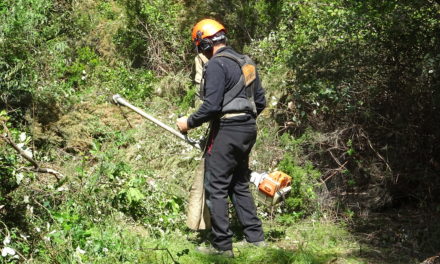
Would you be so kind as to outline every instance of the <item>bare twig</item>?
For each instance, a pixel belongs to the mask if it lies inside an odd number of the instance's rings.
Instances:
[[[342,165],[340,161],[335,157],[331,150],[328,150],[328,151],[336,163],[341,167],[345,166],[343,165]]]
[[[1,222],[4,226],[7,233],[7,236],[10,237],[10,232],[7,226],[4,222],[0,220],[0,224]]]
[[[52,221],[56,223],[57,222],[53,217],[51,213],[48,209],[35,199],[32,199],[35,203],[47,212],[49,216],[52,220]]]
[[[25,262],[30,261],[25,257],[23,257],[25,256],[16,249],[14,249],[17,254],[22,258],[23,258]]]
[[[375,149],[372,144],[370,140],[365,134],[363,130],[359,131],[361,132],[361,136],[365,138],[366,139],[369,146],[375,153],[386,165],[389,171],[392,172],[392,170],[389,164],[381,154],[377,151]]]
[[[340,164],[340,167],[336,169],[333,170],[332,174],[327,177],[323,180],[324,183],[335,175],[343,169],[348,162],[349,161],[346,161],[342,164]]]
[[[58,181],[62,179],[64,176],[59,172],[55,170],[48,168],[41,168],[39,164],[27,153],[13,141],[11,136],[9,130],[4,122],[2,122],[2,125],[5,132],[5,134],[0,135],[0,139],[1,138],[8,144],[14,148],[22,157],[28,161],[35,167],[31,169],[31,170],[35,172],[42,173],[46,173],[54,175]]]
[[[5,134],[4,135],[0,135],[0,137],[15,149],[20,155],[31,163],[34,167],[38,167],[38,163],[34,160],[33,161],[32,157],[16,144],[15,143],[11,138],[9,131],[5,123],[3,122],[2,121],[3,128],[5,132]]]

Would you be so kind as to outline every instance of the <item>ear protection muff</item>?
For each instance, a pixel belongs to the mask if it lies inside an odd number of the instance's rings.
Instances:
[[[212,49],[213,45],[213,41],[211,39],[207,38],[203,39],[200,42],[199,48],[203,51],[208,51]]]
[[[210,50],[213,46],[213,42],[211,39],[207,38],[202,38],[203,33],[200,31],[197,32],[197,36],[194,41],[194,42],[197,48],[197,51],[202,52]]]
[[[211,38],[210,37],[202,38],[203,33],[201,31],[197,31],[197,36],[194,41],[197,48],[197,51],[202,52],[209,51],[214,45],[214,43],[223,40],[228,40],[223,32],[218,33]]]

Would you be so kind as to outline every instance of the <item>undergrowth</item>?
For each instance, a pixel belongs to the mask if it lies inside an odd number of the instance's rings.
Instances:
[[[331,1],[212,1],[82,0],[77,1],[7,0],[0,2],[0,246],[1,252],[0,263],[374,263],[415,263],[423,256],[434,253],[438,242],[428,243],[422,240],[435,241],[436,224],[429,224],[409,233],[406,226],[381,226],[384,221],[371,218],[375,209],[385,210],[390,206],[415,202],[426,207],[435,198],[438,167],[436,143],[438,93],[433,88],[438,81],[438,26],[438,4],[417,2]],[[262,218],[269,248],[234,247],[235,260],[199,255],[194,248],[205,237],[184,227],[188,193],[201,153],[126,108],[110,104],[108,98],[116,93],[173,127],[178,116],[191,114],[200,103],[195,97],[198,88],[191,83],[192,44],[189,40],[190,29],[196,19],[208,14],[226,25],[231,44],[237,49],[251,55],[258,64],[267,97],[267,107],[258,118],[258,138],[250,159],[251,169],[259,172],[281,170],[292,176],[292,192],[282,203],[271,208],[258,203],[258,215]],[[52,174],[37,173],[35,165],[14,150],[11,140],[42,167],[50,167],[64,174],[59,180]],[[205,134],[206,126],[192,131],[189,136],[197,139]],[[358,221],[374,231],[368,234],[353,227]],[[235,232],[234,243],[243,239],[241,233]],[[440,209],[436,208],[429,214],[434,220]],[[234,231],[241,228],[232,221]]]

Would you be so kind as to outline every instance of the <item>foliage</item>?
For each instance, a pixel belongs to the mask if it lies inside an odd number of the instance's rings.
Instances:
[[[235,37],[230,39],[231,45],[240,51],[244,48],[246,44],[250,44],[251,42],[265,37],[277,27],[281,18],[279,15],[283,6],[285,1],[269,1],[265,0],[259,1],[240,1],[235,0],[229,1],[208,2],[208,12],[213,15],[213,17],[224,23],[230,35]],[[201,14],[194,14],[199,18]]]
[[[109,68],[104,69],[103,71],[99,73],[99,79],[103,79],[108,87],[105,87],[107,92],[111,91],[111,92],[120,94],[129,100],[137,101],[141,101],[151,96],[154,87],[156,83],[156,78],[152,71],[144,69],[131,69],[122,64],[117,67]]]
[[[185,111],[194,106],[196,101],[198,100],[199,87],[196,85],[195,85],[189,89],[186,93],[185,96],[183,96],[179,105],[182,110]]]
[[[303,217],[312,212],[316,209],[317,197],[315,190],[318,183],[317,181],[321,175],[316,169],[314,169],[312,164],[308,161],[303,164],[300,164],[301,161],[299,157],[303,155],[303,151],[301,145],[305,140],[305,135],[301,138],[297,139],[292,138],[289,134],[284,134],[280,140],[282,145],[286,151],[283,158],[278,165],[278,169],[279,169],[292,177],[291,187],[292,187],[291,193],[285,201],[283,205],[283,215],[279,218],[283,221],[289,221],[296,220]]]
[[[436,11],[435,7],[422,5],[417,3],[411,4],[392,2],[378,4],[373,1],[350,3],[343,1],[333,1],[329,4],[312,1],[306,4],[292,2],[286,6],[286,14],[297,14],[299,19],[284,21],[285,26],[280,33],[281,45],[285,47],[278,55],[279,59],[287,63],[295,72],[296,80],[287,80],[293,82],[291,100],[302,100],[303,103],[308,102],[308,113],[314,110],[336,116],[340,110],[350,114],[365,111],[369,114],[369,108],[375,112],[379,110],[371,102],[382,98],[385,89],[395,89],[386,85],[387,78],[392,79],[392,71],[386,71],[392,67],[409,67],[415,69],[406,75],[403,85],[409,84],[410,80],[418,78],[422,82],[430,83],[435,76],[425,74],[423,69],[429,68],[430,63],[435,62],[436,58],[431,52],[437,40],[432,33],[439,27],[430,19]],[[394,63],[389,62],[398,51],[405,54],[405,58],[401,57]],[[411,95],[414,90],[401,90],[401,96],[407,92]],[[374,82],[367,82],[368,77],[374,79]],[[402,16],[407,18],[402,21],[397,20]],[[402,46],[392,46],[401,43],[406,43]],[[408,40],[402,42],[397,37]],[[397,27],[396,23],[402,23]]]
[[[0,204],[8,204],[9,200],[8,194],[12,192],[21,184],[23,180],[29,173],[22,170],[18,169],[24,162],[22,157],[15,152],[8,144],[5,137],[12,137],[12,140],[18,144],[22,149],[32,155],[32,151],[25,145],[29,145],[30,139],[25,132],[21,132],[16,129],[7,130],[8,121],[10,118],[4,110],[0,112],[0,145],[2,148],[0,152],[0,181],[1,185],[0,190]]]
[[[48,25],[50,29],[50,21],[47,20],[47,16],[52,6],[49,1],[39,0],[22,0],[20,1],[10,1],[2,2],[0,14],[0,89],[2,92],[2,103],[6,103],[10,100],[9,97],[16,97],[25,91],[29,91],[35,84],[35,61],[30,59],[37,54],[34,47],[38,47],[51,33],[40,29]]]
[[[134,219],[139,220],[145,224],[152,234],[160,235],[174,230],[183,225],[182,209],[183,203],[182,198],[162,191],[159,188],[167,183],[152,179],[152,173],[142,175],[133,176],[128,181],[118,188],[119,190],[113,201],[115,207],[133,217]]]
[[[20,261],[72,263],[108,263],[228,262],[195,253],[191,234],[184,226],[187,193],[199,156],[198,152],[167,136],[159,129],[126,110],[106,103],[108,96],[117,93],[169,124],[173,124],[179,111],[186,113],[193,111],[196,88],[191,87],[190,72],[194,54],[189,35],[191,27],[198,19],[209,17],[219,20],[227,26],[229,43],[237,50],[251,55],[256,62],[267,93],[267,108],[259,118],[259,135],[251,160],[252,169],[260,171],[282,170],[293,177],[292,194],[276,212],[279,216],[273,224],[259,207],[266,228],[268,241],[279,248],[238,250],[236,261],[240,263],[324,263],[338,261],[351,263],[368,262],[386,263],[387,259],[376,260],[346,232],[345,227],[322,220],[338,214],[353,222],[363,215],[367,223],[374,210],[389,207],[429,205],[438,198],[438,142],[439,66],[439,4],[435,1],[349,1],[345,0],[307,1],[237,1],[81,0],[77,1],[8,0],[0,2],[0,110],[7,109],[0,116],[7,124],[15,141],[32,150],[39,160],[61,169],[67,177],[59,182],[47,175],[25,172],[26,161],[0,140],[0,247],[14,249],[16,254],[1,257],[0,261]],[[434,251],[424,243],[404,244],[420,258]],[[411,262],[401,244],[395,244],[399,257],[397,262]],[[337,207],[320,211],[321,201],[335,198]],[[415,231],[414,240],[423,240],[433,226]],[[399,227],[395,233],[398,243],[405,243],[403,231]],[[384,247],[371,244],[375,255]],[[194,136],[204,133],[198,130],[190,133]]]
[[[127,27],[120,30],[116,37],[116,42],[119,48],[125,56],[129,57],[134,67],[144,66],[162,75],[168,74],[170,71],[185,67],[181,62],[185,57],[188,52],[187,31],[182,29],[186,26],[181,24],[185,13],[183,3],[179,1],[161,1],[157,0],[151,1],[120,1],[125,5],[125,9],[127,13]]]
[[[326,134],[342,130],[352,130],[353,134],[345,134],[341,141],[345,142],[360,135],[351,126],[360,126],[370,145],[354,145],[353,149],[374,149],[368,154],[364,153],[364,160],[368,155],[371,165],[381,162],[383,167],[390,166],[400,177],[400,183],[388,183],[393,186],[393,195],[397,197],[408,196],[416,197],[420,201],[427,198],[436,200],[434,196],[427,197],[425,192],[432,181],[437,182],[435,175],[438,168],[433,164],[432,157],[438,156],[438,150],[433,140],[439,136],[440,131],[431,125],[438,122],[437,106],[439,98],[435,83],[440,79],[436,70],[440,61],[438,55],[439,40],[438,3],[389,1],[381,3],[374,1],[349,2],[351,1],[283,1],[277,30],[254,44],[256,57],[271,62],[263,66],[276,82],[281,77],[283,82],[270,88],[282,93],[275,118],[283,126],[287,126],[289,131],[301,136],[309,126]],[[408,187],[414,184],[419,187],[409,196]],[[363,170],[365,166],[353,166],[352,170]],[[428,176],[422,172],[421,167],[429,168]],[[402,159],[409,160],[404,164],[400,163]],[[387,156],[387,161],[380,157]],[[328,160],[334,159],[329,155]]]
[[[100,64],[99,58],[96,53],[92,51],[89,47],[85,47],[78,49],[77,54],[75,59],[71,65],[66,65],[60,69],[61,73],[61,78],[66,78],[66,86],[69,87],[76,88],[80,85],[84,85],[87,79],[88,72],[93,72],[96,67]]]

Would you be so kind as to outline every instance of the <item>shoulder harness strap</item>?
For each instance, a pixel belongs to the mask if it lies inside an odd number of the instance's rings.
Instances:
[[[255,64],[247,55],[243,55],[239,57],[225,52],[221,52],[223,53],[216,54],[215,57],[225,57],[235,61],[241,67],[242,74],[239,80],[230,90],[225,93],[224,97],[223,106],[225,106],[238,96],[239,93],[245,88],[246,95],[248,100],[252,107],[252,111],[256,114],[256,108],[254,100],[254,87],[253,83],[256,78],[256,68]]]

